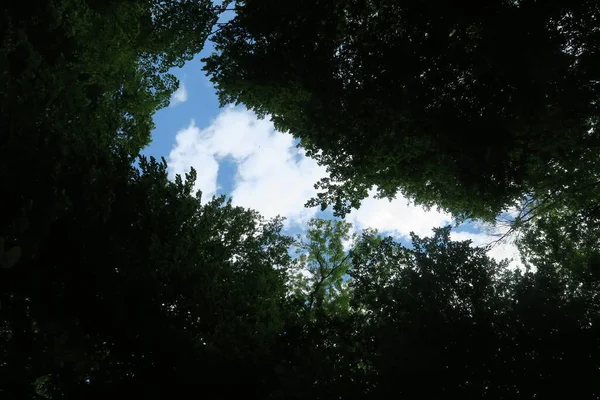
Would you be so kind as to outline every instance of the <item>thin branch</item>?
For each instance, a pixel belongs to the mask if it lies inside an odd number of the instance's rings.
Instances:
[[[230,21],[222,23],[216,22],[212,25],[217,25],[218,27],[218,28],[211,32],[208,36],[209,37],[215,34],[225,27],[230,23]]]
[[[346,261],[350,256],[348,253],[344,258],[325,275],[321,275],[321,279],[316,283],[313,291],[310,296],[309,305],[307,311],[311,311],[315,298],[316,294],[320,289],[324,282],[336,272]],[[322,270],[325,268],[319,259],[317,259],[317,263],[318,262],[321,269]]]
[[[533,198],[527,203],[530,204],[536,202],[535,205],[527,209],[523,209],[515,219],[511,227],[497,239],[487,244],[486,246],[493,247],[515,232],[519,226],[522,226],[528,223],[538,216],[540,210],[547,209],[557,204],[563,200],[565,195],[592,188],[596,186],[600,185],[600,180],[585,185],[564,189],[561,196],[555,197],[559,189],[550,190],[541,200],[537,201]],[[599,207],[593,207],[589,209],[582,211],[583,215],[579,219],[579,224],[592,212]]]

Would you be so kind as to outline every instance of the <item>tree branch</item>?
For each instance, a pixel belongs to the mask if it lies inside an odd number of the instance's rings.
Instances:
[[[218,23],[213,24],[218,26],[218,28],[213,31],[209,33],[208,37],[209,37],[215,34],[221,30],[221,29],[225,27],[230,23],[228,22],[224,23],[220,23],[216,22]]]
[[[348,253],[336,266],[332,267],[330,271],[326,275],[321,275],[321,279],[316,283],[313,291],[310,296],[307,312],[311,310],[314,303],[315,298],[316,294],[320,289],[324,282],[336,272],[346,261],[350,256]],[[317,261],[322,271],[325,268],[318,258]]]

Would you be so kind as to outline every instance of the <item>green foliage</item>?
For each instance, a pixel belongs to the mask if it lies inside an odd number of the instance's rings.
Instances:
[[[592,398],[600,392],[600,387],[592,377],[598,367],[600,344],[598,340],[598,285],[588,284],[569,273],[570,259],[563,259],[557,254],[547,256],[552,262],[535,261],[535,271],[507,269],[507,262],[497,262],[487,257],[484,249],[472,247],[470,243],[450,241],[450,227],[437,229],[429,239],[413,236],[410,248],[368,229],[358,237],[349,254],[351,262],[347,274],[349,309],[309,314],[286,327],[286,349],[293,348],[291,365],[279,372],[285,385],[278,397],[331,399],[346,398],[436,398],[448,395],[460,398],[549,398],[562,390],[566,372],[575,383],[574,390],[583,398]],[[336,236],[332,228],[338,223],[329,221],[312,221],[310,234],[313,254]],[[306,310],[306,294],[299,310]],[[423,376],[436,376],[424,384]]]
[[[593,397],[600,389],[597,384],[583,377],[594,371],[598,362],[597,324],[600,316],[595,305],[597,289],[582,292],[568,283],[564,274],[555,268],[539,265],[537,273],[507,270],[505,265],[486,258],[484,250],[471,248],[468,242],[450,242],[448,228],[437,230],[432,238],[413,237],[412,248],[405,248],[389,239],[374,241],[372,235],[364,235],[354,253],[352,275],[353,306],[359,314],[355,339],[363,350],[362,364],[367,376],[363,394],[368,398],[404,395],[410,398],[435,398],[447,395],[478,398],[548,398],[561,389],[563,376],[568,370],[577,382],[575,386],[582,397]],[[423,374],[433,374],[437,377],[424,386],[422,380]]]
[[[399,192],[427,206],[438,206],[459,216],[491,219],[525,193],[543,196],[547,191],[561,188],[563,172],[598,175],[599,130],[590,130],[598,121],[599,88],[597,76],[600,33],[595,28],[600,11],[597,1],[492,1],[466,5],[456,1],[352,1],[342,2],[245,0],[236,2],[236,16],[214,34],[216,52],[206,59],[206,70],[215,84],[222,103],[241,103],[263,116],[268,114],[278,129],[292,133],[318,162],[328,167],[331,176],[317,183],[322,192],[307,204],[333,207],[339,216],[358,206],[371,187],[377,186],[380,197],[393,197]]]
[[[436,204],[465,215],[487,215],[525,193],[527,199],[517,219],[523,234],[520,244],[527,266],[517,271],[488,258],[483,250],[450,240],[450,227],[437,229],[431,238],[413,237],[409,247],[368,229],[356,236],[347,221],[313,219],[306,234],[294,240],[282,234],[283,219],[268,220],[223,198],[204,199],[193,191],[196,171],[168,180],[166,162],[137,156],[148,141],[154,112],[166,104],[177,83],[168,72],[197,53],[227,1],[218,7],[207,1],[69,0],[7,3],[0,18],[0,200],[0,397],[8,399],[76,399],[220,397],[244,396],[263,399],[456,398],[516,399],[549,398],[563,391],[566,374],[578,399],[599,397],[599,265],[596,130],[580,132],[594,123],[596,83],[591,82],[598,30],[592,29],[594,2],[494,2],[467,10],[453,3],[331,2],[274,3],[256,0],[236,2],[237,18],[220,28],[217,38],[220,53],[209,60],[208,67],[218,78],[223,101],[243,101],[262,114],[271,113],[279,128],[290,127],[312,154],[331,167],[330,191],[322,200],[336,202],[338,213],[358,204],[373,183],[387,196],[402,190],[426,204]],[[466,135],[482,131],[491,134],[471,144]],[[565,39],[582,51],[555,50]],[[515,69],[509,54],[527,68]],[[484,49],[496,40],[497,54]]]
[[[167,104],[178,83],[167,71],[170,67],[180,65],[201,49],[218,11],[209,1],[162,2],[156,1],[104,1],[67,0],[61,1],[12,2],[5,6],[1,19],[0,38],[3,44],[0,54],[0,177],[3,183],[0,192],[3,203],[3,211],[0,216],[0,236],[5,238],[7,245],[23,241],[29,242],[22,247],[25,257],[33,256],[37,245],[55,219],[69,212],[76,196],[92,196],[76,206],[87,207],[92,213],[106,215],[110,207],[112,193],[97,186],[105,179],[113,180],[109,173],[134,160],[141,149],[150,142],[153,112]],[[186,15],[185,24],[174,23],[168,17]],[[22,232],[15,228],[23,218],[31,222]]]
[[[600,253],[600,199],[596,194],[596,199],[590,198],[586,207],[573,207],[569,205],[547,210],[529,223],[522,230],[519,245],[521,253],[526,261],[535,266],[542,266],[546,268],[558,268],[573,280],[572,284],[576,286],[584,282],[588,285],[596,285],[600,276],[600,271],[598,262]]]
[[[167,104],[178,83],[166,70],[182,63],[200,50],[219,10],[206,1],[171,2],[66,0],[6,3],[0,22],[0,169],[2,208],[0,215],[1,265],[0,290],[0,384],[3,398],[104,398],[127,394],[161,398],[168,386],[157,384],[188,379],[175,371],[193,360],[213,358],[225,367],[242,358],[247,362],[260,361],[273,333],[260,336],[259,332],[272,332],[278,321],[271,321],[283,291],[283,280],[271,265],[287,261],[287,245],[279,244],[280,222],[260,221],[254,213],[242,211],[217,199],[202,207],[190,192],[193,183],[168,183],[164,163],[140,161],[141,172],[131,165],[141,148],[149,142],[153,112]],[[231,225],[233,234],[252,231],[251,239],[233,241],[229,246],[214,240]],[[221,353],[220,347],[241,349],[226,343],[236,340],[241,330],[251,351]],[[191,366],[189,375],[208,368],[208,361]],[[202,308],[204,314],[192,314],[194,303],[211,305]],[[236,254],[246,252],[243,263],[228,260]]]
[[[350,235],[351,224],[340,220],[313,219],[308,224],[308,228],[305,237],[299,236],[295,244],[298,256],[294,261],[292,279],[290,283],[290,288],[299,299],[304,302],[308,313],[327,311],[334,314],[348,312],[348,289],[344,279],[350,265],[350,257],[344,249],[344,244],[352,239],[353,235]]]
[[[287,282],[289,307],[283,334],[280,343],[280,349],[284,362],[278,366],[278,380],[283,383],[274,393],[274,398],[326,398],[331,395],[335,398],[351,393],[351,388],[344,379],[340,379],[350,367],[348,359],[339,357],[339,347],[345,343],[345,335],[351,332],[351,310],[349,304],[351,296],[347,282],[351,258],[343,246],[352,242],[356,235],[350,234],[351,224],[338,220],[312,219],[308,224],[308,231],[297,238],[290,250],[295,250],[296,256],[291,264]]]
[[[22,382],[22,391],[43,379],[48,393],[58,398],[106,397],[130,390],[156,398],[175,391],[170,386],[178,383],[219,388],[226,376],[244,381],[258,390],[270,371],[259,369],[251,378],[240,365],[260,365],[269,359],[271,346],[281,329],[280,311],[285,295],[284,277],[276,265],[286,266],[289,261],[287,250],[292,240],[280,235],[281,220],[266,221],[254,212],[233,206],[222,198],[215,198],[202,205],[191,193],[196,172],[172,182],[167,181],[166,163],[140,159],[139,170],[130,168],[129,178],[113,186],[114,200],[107,218],[100,221],[83,209],[55,222],[34,258],[20,263],[18,268],[7,269],[2,278],[2,311],[6,324],[2,332],[5,340],[2,387],[20,393],[14,382]]]

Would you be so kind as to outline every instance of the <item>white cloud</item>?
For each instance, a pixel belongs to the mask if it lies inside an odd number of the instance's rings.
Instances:
[[[325,169],[318,166],[314,160],[301,156],[296,160],[298,153],[295,148],[293,138],[288,134],[272,133],[268,140],[263,142],[249,157],[239,164],[236,182],[232,195],[234,202],[257,210],[266,216],[282,215],[288,217],[291,222],[300,224],[305,223],[318,212],[316,208],[307,209],[303,206],[307,200],[315,195],[314,183],[325,175]]]
[[[409,204],[408,200],[400,195],[395,199],[391,201],[384,199],[374,199],[375,190],[371,190],[369,198],[364,200],[360,208],[351,212],[347,218],[359,229],[369,228],[368,227],[377,229],[383,233],[393,236],[407,238],[411,232],[415,232],[418,236],[430,236],[432,228],[446,225],[452,221],[452,217],[448,214],[434,210],[427,211],[422,207]]]
[[[487,255],[498,261],[506,259],[510,260],[509,266],[515,268],[523,265],[518,249],[515,243],[515,238],[509,235],[505,238],[501,239],[502,235],[506,234],[507,228],[495,227],[487,227],[485,230],[477,233],[461,231],[452,231],[450,239],[458,241],[471,240],[473,246],[483,246],[492,245]]]
[[[168,158],[169,175],[172,179],[176,174],[183,175],[193,167],[197,172],[197,177],[195,190],[202,190],[204,200],[208,199],[217,193],[217,177],[219,165],[217,160],[208,145],[211,133],[210,127],[205,130],[200,130],[192,119],[188,127],[179,131],[176,135],[176,142]]]
[[[202,190],[205,199],[216,193],[217,189],[218,161],[226,157],[231,157],[237,164],[237,172],[231,197],[234,204],[254,209],[267,217],[281,215],[289,219],[290,223],[303,224],[316,214],[317,209],[304,209],[304,203],[315,194],[314,183],[325,175],[325,169],[318,166],[314,160],[307,158],[296,147],[292,135],[275,132],[271,122],[267,120],[258,120],[253,112],[230,107],[222,111],[216,119],[205,129],[200,129],[192,122],[189,127],[177,133],[175,145],[169,156],[169,168],[172,175],[185,172],[192,166],[198,171],[199,180],[196,187]]]
[[[170,106],[172,107],[188,100],[188,93],[186,88],[183,82],[181,82],[178,89],[172,94],[170,102]]]
[[[405,198],[401,196],[391,201],[384,199],[374,199],[375,190],[371,190],[369,199],[364,200],[360,208],[351,212],[347,218],[360,230],[368,227],[377,229],[384,234],[399,238],[407,239],[410,233],[414,231],[419,237],[432,236],[432,228],[444,226],[453,222],[452,215],[432,209],[428,211],[422,207],[412,204]],[[486,225],[478,222],[470,222],[471,226],[477,229],[476,233],[452,230],[451,236],[452,240],[471,240],[473,246],[484,246],[497,241],[498,237],[506,232],[507,227]],[[521,265],[520,255],[513,241],[508,238],[493,245],[488,252],[489,256],[499,261],[507,258],[513,260],[510,265],[515,266]]]

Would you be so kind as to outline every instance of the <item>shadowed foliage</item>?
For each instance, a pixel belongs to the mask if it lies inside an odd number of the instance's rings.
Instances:
[[[289,130],[320,163],[328,167],[331,176],[317,183],[322,192],[308,204],[333,207],[339,216],[358,206],[374,185],[383,197],[392,197],[399,192],[424,205],[439,206],[459,216],[491,218],[525,194],[545,195],[573,179],[563,175],[591,176],[596,188],[599,180],[598,161],[598,112],[600,56],[599,2],[590,0],[519,1],[497,0],[484,2],[355,0],[342,2],[313,0],[290,2],[246,0],[236,2],[236,16],[213,36],[216,51],[206,59],[206,70],[217,88],[222,103],[240,103],[271,119],[281,131]]]
[[[479,3],[400,1],[237,1],[234,20],[213,27],[230,2],[134,0],[42,0],[5,3],[0,18],[0,320],[0,399],[227,398],[237,396],[271,400],[418,398],[546,399],[561,394],[583,399],[600,397],[598,181],[597,142],[598,5],[591,1],[498,1]],[[522,268],[512,269],[467,242],[451,241],[449,227],[435,229],[431,237],[399,241],[369,229],[355,233],[349,223],[335,219],[314,219],[297,239],[283,235],[284,219],[267,219],[222,197],[207,199],[193,192],[196,171],[169,179],[166,162],[138,156],[150,139],[153,113],[167,104],[178,83],[168,72],[198,53],[213,28],[218,52],[206,61],[223,101],[238,101],[273,118],[279,128],[290,130],[333,174],[317,203],[333,204],[340,215],[360,202],[371,185],[378,185],[383,196],[393,196],[399,190],[428,205],[438,205],[463,216],[489,216],[515,200],[523,200],[513,226],[521,233]]]

